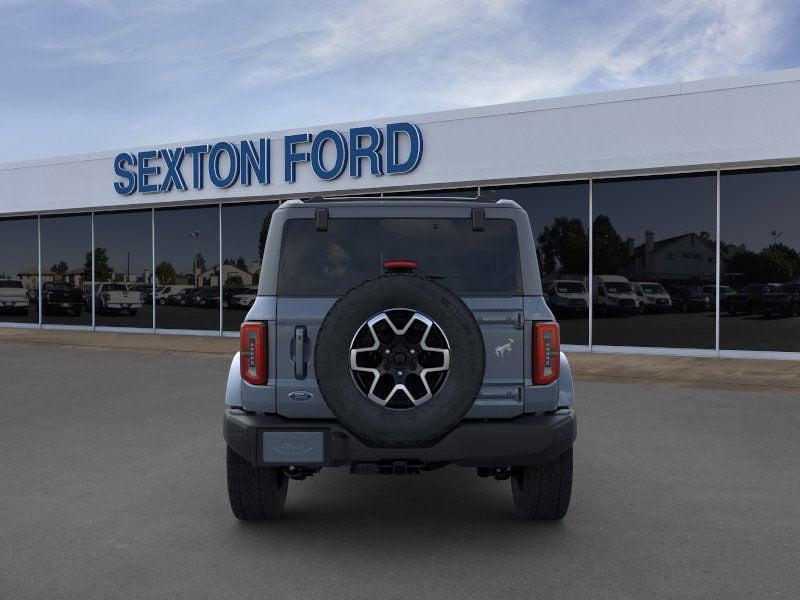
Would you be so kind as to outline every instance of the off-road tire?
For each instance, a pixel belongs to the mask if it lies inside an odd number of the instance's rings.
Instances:
[[[242,520],[251,521],[274,520],[280,518],[284,510],[289,480],[280,468],[254,466],[227,446],[226,466],[227,470],[227,483],[230,505],[235,518]]]
[[[481,331],[471,311],[457,295],[436,281],[419,275],[397,273],[380,276],[357,285],[338,300],[325,317],[318,334],[314,351],[315,371],[321,394],[331,410],[345,427],[360,438],[376,444],[395,447],[419,445],[442,437],[459,423],[477,398],[483,381],[486,351]],[[432,398],[412,408],[397,410],[382,406],[366,397],[357,386],[350,369],[350,345],[355,334],[368,319],[384,311],[397,308],[413,310],[428,316],[441,328],[451,349],[449,371],[444,382]]]
[[[513,468],[511,478],[512,493],[517,517],[524,520],[546,521],[562,519],[566,515],[570,501],[572,485],[573,461],[573,451],[571,446],[563,453],[546,464]]]

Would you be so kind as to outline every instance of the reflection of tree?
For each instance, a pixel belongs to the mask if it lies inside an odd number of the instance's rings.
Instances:
[[[249,269],[245,259],[241,256],[235,260],[231,258],[227,258],[223,260],[223,265],[234,266],[242,271],[249,272]]]
[[[537,249],[540,266],[540,270],[545,274],[563,273],[584,274],[588,272],[588,235],[581,220],[576,218],[558,217],[553,221],[552,225],[545,226],[537,239],[538,245]]]
[[[206,262],[202,254],[198,252],[195,257],[194,261],[194,265],[195,269],[202,273],[206,271]]]
[[[271,212],[263,219],[259,235],[259,251],[258,249],[259,262],[263,261],[263,255],[265,247],[267,235],[269,227],[271,220],[272,212]]]
[[[172,284],[175,282],[176,272],[175,268],[168,261],[163,261],[156,266],[155,272],[158,283],[162,285]]]
[[[54,273],[60,275],[64,275],[69,269],[69,268],[66,262],[62,260],[52,266],[50,270]]]
[[[774,243],[757,253],[745,250],[737,252],[729,261],[727,267],[727,273],[741,273],[745,283],[788,282],[800,277],[800,253],[782,243]]]
[[[114,270],[109,265],[109,259],[106,248],[98,247],[95,250],[95,281],[112,281]],[[83,281],[91,281],[92,271],[92,256],[91,252],[86,252],[85,259],[83,277]]]
[[[626,244],[616,231],[609,217],[601,214],[594,219],[593,226],[593,269],[595,273],[606,273],[611,274],[619,272],[624,266],[628,259],[628,250]]]

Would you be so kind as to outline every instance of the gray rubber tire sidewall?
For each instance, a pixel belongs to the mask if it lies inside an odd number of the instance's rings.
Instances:
[[[322,396],[332,411],[345,427],[357,436],[378,444],[393,446],[416,445],[433,440],[445,434],[457,425],[473,404],[480,390],[485,368],[485,349],[480,329],[472,313],[459,297],[443,286],[427,278],[409,274],[389,274],[367,281],[352,289],[332,307],[321,326],[315,348],[315,372]],[[385,408],[370,400],[357,387],[350,371],[349,352],[353,336],[370,317],[391,308],[404,308],[419,311],[435,321],[447,337],[451,352],[449,372],[443,385],[432,398],[419,406],[403,410]]]

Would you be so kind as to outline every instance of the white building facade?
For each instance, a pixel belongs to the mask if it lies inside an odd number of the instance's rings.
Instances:
[[[232,288],[254,283],[272,208],[289,198],[378,194],[492,195],[514,199],[529,213],[544,277],[582,280],[610,274],[652,278],[665,286],[697,288],[711,284],[740,288],[773,282],[787,288],[800,278],[800,142],[800,68],[762,74],[275,132],[261,133],[0,165],[0,280],[22,279],[30,297],[29,312],[0,310],[0,326],[104,329],[233,336],[244,314],[229,307],[224,287],[229,274]],[[752,313],[729,317],[724,298],[713,296],[707,310],[601,318],[588,311],[559,316],[564,344],[574,350],[787,358],[800,358],[800,317],[792,316],[791,302],[785,319],[763,319],[754,304]],[[135,315],[97,315],[89,304],[81,315],[60,314],[56,294],[44,294],[43,282],[67,288],[75,281],[119,281],[186,286],[195,272],[215,272],[215,277],[201,278],[221,287],[219,306],[190,306],[159,299]]]

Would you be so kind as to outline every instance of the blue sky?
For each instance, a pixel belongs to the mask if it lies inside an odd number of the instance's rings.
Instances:
[[[1,162],[321,124],[753,72],[800,65],[800,3],[764,0],[529,2],[482,0],[302,2],[225,2],[186,0],[172,2],[91,0],[51,2],[0,0],[0,55]]]

